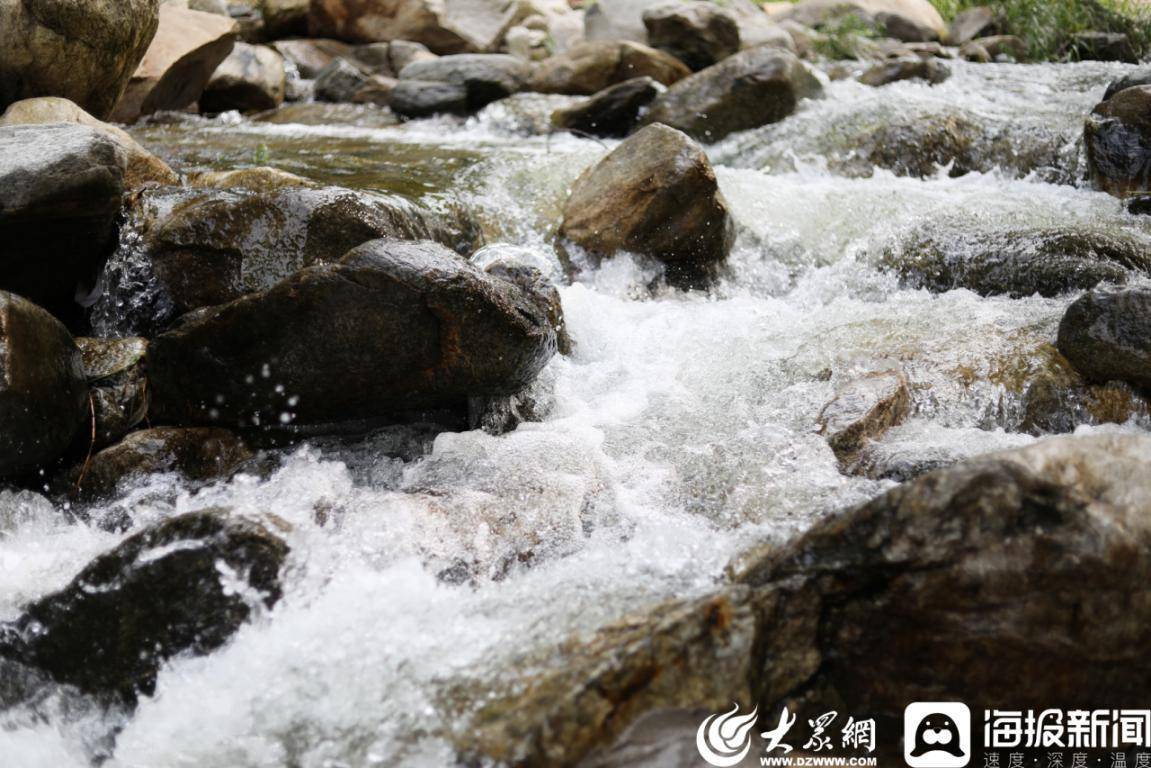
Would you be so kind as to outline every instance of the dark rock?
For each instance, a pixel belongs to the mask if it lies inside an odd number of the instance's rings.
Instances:
[[[556,330],[539,303],[517,285],[482,273],[455,254],[433,243],[376,240],[354,249],[336,263],[305,268],[265,291],[186,316],[178,326],[154,339],[148,357],[154,423],[288,427],[351,423],[389,423],[435,412],[466,414],[468,397],[513,394],[528,385],[556,350]]]
[[[1111,194],[1122,197],[1136,193],[1151,192],[1151,84],[1122,89],[1110,99],[1096,106],[1086,122],[1084,136],[1090,175],[1097,186]]]
[[[994,8],[987,6],[978,6],[963,10],[955,16],[945,40],[948,45],[961,46],[977,38],[998,34],[1000,30],[1000,15]]]
[[[115,242],[115,219],[120,206],[126,162],[125,154],[114,140],[97,129],[74,124],[0,126],[0,288],[25,296],[70,323],[77,324],[80,312],[75,298],[88,294]]]
[[[149,396],[144,359],[147,349],[147,340],[140,338],[108,339],[82,337],[76,340],[82,356],[84,371],[90,390],[93,413],[96,446],[108,445],[120,439],[145,419],[148,410]]]
[[[649,125],[629,138],[578,179],[563,209],[564,218],[558,234],[598,258],[608,258],[626,250],[660,260],[668,266],[671,277],[690,284],[727,257],[733,243],[733,224],[726,201],[717,186],[715,174],[701,147],[683,133],[663,125]]]
[[[951,74],[947,67],[933,58],[912,57],[886,61],[872,66],[859,77],[859,81],[866,85],[877,87],[900,81],[911,79],[925,80],[934,85],[945,81]]]
[[[244,112],[274,109],[284,101],[286,86],[285,60],[271,47],[236,43],[232,52],[216,70],[207,84],[199,102],[201,112],[216,113],[232,110]]]
[[[313,79],[336,59],[353,57],[354,47],[336,40],[316,39],[300,39],[298,40],[283,40],[273,43],[272,47],[288,62],[294,65],[302,78]]]
[[[565,53],[547,59],[536,66],[529,89],[539,92],[578,95],[592,95],[612,85],[639,77],[649,77],[665,86],[674,83],[690,74],[690,69],[673,56],[638,43],[604,41],[580,44]]]
[[[963,60],[975,63],[992,63],[994,59],[990,52],[977,41],[970,41],[959,48],[959,55]]]
[[[740,50],[740,31],[739,24],[734,14],[713,3],[700,0],[690,0],[657,6],[644,11],[642,18],[647,31],[648,44],[681,60],[695,72],[716,63]]]
[[[265,39],[274,40],[291,37],[305,37],[307,33],[307,21],[309,0],[261,0],[260,5],[262,12]]]
[[[1129,199],[1127,203],[1127,209],[1130,214],[1135,215],[1151,215],[1151,195],[1138,195]]]
[[[791,52],[764,46],[738,53],[717,64],[676,83],[654,101],[645,119],[649,123],[664,123],[702,141],[715,142],[733,132],[746,130],[782,120],[793,112],[802,98],[819,96],[823,88],[815,77]]]
[[[75,686],[85,692],[134,701],[138,693],[151,694],[159,667],[168,659],[183,653],[203,655],[221,647],[259,606],[272,607],[281,596],[279,573],[288,552],[286,545],[259,525],[216,509],[180,515],[139,532],[93,561],[66,587],[27,606],[22,616],[9,626],[8,642],[0,644],[0,654],[48,672],[58,682]]]
[[[1151,387],[1151,289],[1135,288],[1111,293],[1091,292],[1072,303],[1060,323],[1057,342],[1058,349],[1087,380],[1098,382],[1120,380],[1142,388]]]
[[[1085,60],[1116,61],[1136,64],[1140,59],[1127,34],[1116,32],[1088,32],[1074,33],[1067,47],[1067,55],[1074,59]]]
[[[24,298],[0,291],[0,436],[0,477],[11,477],[29,473],[58,458],[66,449],[88,414],[88,392],[80,353],[68,331],[51,315]]]
[[[891,428],[903,422],[911,412],[911,391],[906,376],[899,369],[873,373],[851,381],[838,389],[834,399],[825,406],[818,417],[820,432],[825,437],[844,470],[850,472],[865,444],[880,437]]]
[[[400,80],[392,91],[391,98],[391,108],[397,114],[411,118],[427,117],[437,114],[449,114],[464,115],[470,112],[468,104],[468,92],[465,86],[448,83],[412,80]]]
[[[551,122],[556,127],[591,136],[620,137],[627,135],[638,122],[641,110],[655,99],[661,91],[661,87],[651,78],[643,77],[626,81],[610,87],[591,97],[586,101],[571,107],[554,111]]]
[[[466,107],[468,111],[476,111],[489,103],[506,97],[519,91],[529,79],[530,71],[526,63],[513,56],[502,54],[462,54],[445,56],[430,60],[416,61],[409,64],[399,73],[400,81],[435,82],[464,87],[466,94]]]
[[[520,287],[528,299],[534,303],[544,313],[556,335],[557,351],[563,355],[569,355],[572,350],[572,343],[565,324],[560,296],[557,288],[543,276],[541,272],[533,267],[496,261],[484,269],[485,273],[510,282]]]
[[[1108,86],[1103,98],[1104,102],[1109,100],[1118,93],[1128,88],[1139,86],[1147,86],[1151,85],[1151,66],[1143,66],[1112,82]]]
[[[334,60],[318,73],[315,79],[314,90],[315,98],[320,101],[333,102],[352,102],[356,93],[368,84],[372,76],[347,60],[340,58]]]

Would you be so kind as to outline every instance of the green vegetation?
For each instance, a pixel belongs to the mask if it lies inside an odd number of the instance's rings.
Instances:
[[[879,32],[873,25],[854,13],[845,13],[830,20],[819,29],[821,36],[813,41],[813,46],[820,55],[832,60],[853,59],[858,58],[861,39],[873,39],[881,36]]]

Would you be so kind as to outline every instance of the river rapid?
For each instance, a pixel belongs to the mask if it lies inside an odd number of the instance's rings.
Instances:
[[[876,448],[893,461],[939,463],[1037,440],[1020,429],[1020,395],[1001,372],[1038,361],[1074,296],[984,297],[963,289],[936,294],[903,286],[880,262],[909,238],[926,232],[939,240],[1047,227],[1100,229],[1151,242],[1151,218],[1126,215],[1119,201],[1083,185],[1079,141],[1084,117],[1126,66],[1096,63],[1024,66],[951,64],[954,75],[938,87],[909,81],[874,90],[850,80],[827,82],[825,96],[779,124],[733,136],[707,148],[739,229],[729,268],[712,291],[688,293],[654,286],[655,266],[628,257],[567,271],[550,244],[568,188],[614,143],[521,131],[558,101],[538,96],[497,103],[466,122],[443,118],[395,126],[364,110],[332,110],[314,125],[168,116],[132,130],[141,143],[182,170],[268,164],[328,183],[400,194],[434,207],[464,206],[480,218],[488,245],[472,258],[510,257],[539,266],[558,283],[574,351],[551,362],[537,385],[547,416],[501,436],[392,428],[355,441],[316,440],[281,452],[268,472],[192,489],[167,476],[152,476],[92,515],[93,524],[73,524],[64,508],[33,492],[0,491],[0,619],[13,619],[25,602],[65,585],[90,559],[127,536],[97,523],[125,513],[136,526],[184,511],[220,506],[276,523],[291,548],[282,601],[244,626],[226,647],[206,657],[172,660],[134,713],[98,710],[61,690],[1,717],[0,752],[19,768],[82,766],[97,758],[110,768],[319,768],[452,765],[452,735],[468,732],[468,706],[455,699],[483,700],[484,691],[563,660],[548,649],[664,599],[704,593],[722,579],[727,563],[749,547],[788,539],[829,513],[874,497],[895,481],[843,475],[816,422],[838,387],[868,372],[901,367],[911,383],[914,415]],[[925,178],[907,176],[868,149],[876,134],[950,118],[980,126],[966,174],[940,167]],[[96,310],[104,334],[122,333],[125,310],[112,291]],[[1123,425],[1078,427],[1082,431],[1146,428],[1136,420]]]

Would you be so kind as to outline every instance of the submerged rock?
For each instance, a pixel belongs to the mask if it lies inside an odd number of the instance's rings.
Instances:
[[[1096,106],[1087,121],[1084,134],[1090,175],[1097,186],[1109,193],[1120,197],[1151,191],[1151,85],[1140,85],[1121,90],[1108,100]]]
[[[101,446],[116,442],[144,420],[148,412],[149,395],[144,359],[147,349],[147,340],[140,338],[106,339],[83,337],[76,340],[82,356],[84,372],[90,389],[95,446]]]
[[[666,263],[672,278],[690,284],[700,281],[708,272],[727,257],[734,241],[734,227],[727,203],[717,185],[715,174],[701,147],[683,133],[663,125],[649,125],[626,140],[577,180],[565,205],[559,235],[597,258],[609,258],[621,252],[642,254]]]
[[[236,43],[231,53],[212,75],[199,99],[199,106],[203,112],[216,113],[232,110],[244,112],[274,109],[284,101],[286,88],[286,75],[283,57],[270,47]]]
[[[567,52],[548,59],[537,65],[529,87],[537,92],[579,95],[592,95],[612,85],[639,77],[649,77],[664,85],[670,85],[689,75],[691,71],[679,60],[665,53],[635,42],[605,42],[579,44]]]
[[[419,414],[435,422],[435,412],[466,415],[468,397],[510,395],[528,385],[556,350],[556,331],[541,305],[518,285],[484,274],[452,252],[433,243],[375,240],[354,249],[336,263],[307,267],[264,291],[184,317],[179,325],[153,340],[148,361],[153,392],[152,415],[154,423],[287,427],[351,423],[393,423]]]
[[[54,96],[68,99],[100,119],[106,119],[124,91],[133,72],[144,56],[158,26],[158,0],[84,0],[80,2],[55,2],[51,0],[2,0],[0,6],[0,109],[14,102],[35,97]]]
[[[7,642],[0,641],[0,654],[47,672],[55,681],[75,686],[85,692],[133,701],[139,693],[151,694],[159,667],[167,660],[184,652],[200,656],[221,647],[255,611],[274,605],[281,596],[279,573],[289,549],[260,525],[217,509],[176,516],[131,536],[114,549],[96,558],[60,591],[43,597],[26,607],[21,617],[8,626]]]
[[[603,90],[581,103],[555,111],[552,116],[552,124],[556,127],[591,136],[620,137],[627,135],[637,124],[641,110],[655,99],[661,91],[661,87],[650,77],[628,80]]]
[[[399,75],[401,83],[409,81],[419,81],[446,84],[463,88],[465,96],[465,109],[470,112],[477,111],[488,104],[518,92],[528,80],[530,73],[528,65],[516,57],[504,54],[461,54],[440,57],[434,60],[416,61],[406,65]],[[393,104],[393,109],[403,114],[404,104]]]
[[[309,33],[315,37],[330,37],[354,43],[367,43],[398,40],[414,41],[425,45],[435,53],[446,54],[493,51],[498,45],[502,35],[514,20],[518,7],[503,0],[448,0],[444,2],[429,0],[312,0],[309,10]]]
[[[819,81],[793,54],[780,49],[765,46],[738,53],[717,64],[676,83],[654,101],[645,119],[649,123],[662,123],[678,129],[699,140],[715,142],[733,132],[746,130],[782,120],[793,112],[801,99],[818,96],[823,91]]]
[[[824,407],[818,418],[819,427],[845,471],[851,471],[867,441],[879,438],[888,430],[904,421],[911,412],[911,392],[907,378],[900,369],[873,373],[851,381],[837,390],[835,398]]]
[[[1115,292],[1090,292],[1071,304],[1060,323],[1057,344],[1059,350],[1086,379],[1097,382],[1120,380],[1142,388],[1151,387],[1151,291],[1142,287]]]
[[[690,0],[655,6],[644,11],[642,18],[647,31],[648,44],[681,60],[695,72],[718,62],[740,50],[741,44],[739,23],[733,13],[713,3],[700,0]]]
[[[19,296],[0,291],[0,436],[0,478],[17,476],[29,473],[58,458],[76,435],[88,414],[88,392],[80,352],[66,328],[46,311]]]
[[[247,190],[253,192],[270,192],[289,187],[314,187],[319,185],[307,178],[275,168],[266,166],[258,166],[225,171],[211,171],[194,174],[188,177],[189,186],[200,188],[209,188],[225,190]]]
[[[944,65],[932,58],[909,57],[889,61],[873,65],[859,77],[859,81],[866,85],[877,87],[904,80],[915,79],[924,80],[934,85],[942,82],[950,77],[950,70]]]

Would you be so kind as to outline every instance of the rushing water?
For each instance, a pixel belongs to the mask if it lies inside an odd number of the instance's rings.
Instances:
[[[729,138],[710,150],[740,231],[730,270],[709,294],[651,290],[653,266],[625,257],[580,273],[560,290],[575,352],[548,365],[540,384],[552,400],[548,417],[501,437],[475,432],[429,436],[393,429],[352,444],[319,442],[295,448],[268,477],[242,476],[201,489],[183,488],[168,476],[151,477],[103,511],[127,510],[136,523],[219,504],[256,517],[272,513],[292,526],[283,602],[245,626],[227,647],[207,657],[172,661],[134,714],[96,712],[61,693],[5,717],[0,752],[20,767],[84,765],[97,752],[118,768],[410,765],[442,766],[453,760],[444,732],[467,726],[447,719],[444,692],[463,684],[477,691],[517,671],[517,658],[665,598],[702,592],[716,583],[733,554],[766,539],[784,539],[831,511],[870,498],[893,483],[843,475],[815,424],[838,385],[869,371],[902,367],[913,385],[914,417],[883,440],[885,451],[912,460],[942,461],[1031,442],[1012,414],[1019,396],[995,372],[1035,357],[1073,297],[1014,299],[910,290],[876,265],[885,252],[911,235],[1087,226],[1151,239],[1151,219],[1127,216],[1114,198],[1069,184],[1081,176],[1077,138],[1081,122],[1121,65],[1022,66],[957,64],[955,77],[938,87],[904,83],[877,90],[841,81],[784,123]],[[465,125],[445,118],[394,127],[360,113],[319,125],[180,119],[139,129],[138,138],[182,169],[270,164],[329,183],[394,192],[433,203],[456,199],[479,213],[489,245],[562,274],[549,243],[569,184],[612,145],[568,136],[523,136],[525,102],[493,106]],[[0,618],[12,618],[26,601],[65,584],[88,561],[124,535],[68,522],[62,510],[36,494],[0,492]],[[884,126],[921,124],[943,114],[982,126],[971,155],[987,161],[981,170],[954,178],[946,167],[927,179],[902,177],[859,150]]]

